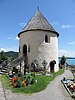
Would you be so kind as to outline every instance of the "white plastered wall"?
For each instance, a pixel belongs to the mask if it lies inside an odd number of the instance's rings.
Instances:
[[[20,41],[19,39],[20,46],[21,55],[23,52],[23,45],[26,44],[28,49],[28,45],[30,45],[30,52],[27,52],[27,53],[29,64],[31,64],[33,60],[38,60],[39,64],[39,66],[43,67],[42,63],[44,59],[45,60],[46,60],[48,64],[47,65],[47,69],[49,66],[50,61],[55,60],[56,62],[54,70],[55,72],[59,70],[58,63],[58,38],[56,34],[54,33],[49,32],[51,31],[41,31],[35,30],[37,31],[28,31],[21,34],[20,35]],[[45,35],[49,35],[48,36],[50,39],[50,43],[46,43],[45,40]]]

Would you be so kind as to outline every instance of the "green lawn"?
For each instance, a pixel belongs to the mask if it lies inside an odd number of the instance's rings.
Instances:
[[[50,82],[51,81],[58,75],[62,74],[64,72],[64,68],[62,69],[61,69],[57,72],[56,73],[52,73],[51,76],[36,76],[37,83],[36,83],[32,85],[27,86],[19,88],[13,88],[12,84],[11,86],[10,83],[10,82],[8,78],[4,75],[2,75],[2,83],[6,90],[7,89],[11,89],[13,92],[18,93],[16,92],[27,93],[34,93],[39,92],[45,89]]]
[[[1,80],[1,75],[0,77],[0,82]]]

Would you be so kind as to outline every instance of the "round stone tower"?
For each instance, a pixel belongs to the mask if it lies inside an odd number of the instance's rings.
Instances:
[[[20,39],[19,40],[19,51],[20,55],[24,54],[26,58],[27,56],[28,58],[28,63],[31,65],[32,62],[36,60],[37,60],[39,65],[38,67],[45,67],[43,66],[44,60],[47,64],[46,65],[46,69],[50,70],[55,72],[59,70],[58,63],[58,37],[59,35],[49,23],[46,19],[42,14],[39,9],[38,9],[34,15],[24,28],[18,35]],[[53,62],[54,60],[54,64]]]

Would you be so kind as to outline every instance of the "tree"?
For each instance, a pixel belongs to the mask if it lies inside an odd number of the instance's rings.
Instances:
[[[1,51],[0,54],[0,63],[5,62],[3,61],[7,60],[7,58],[5,54],[4,55],[4,51]]]
[[[66,63],[66,57],[64,55],[61,57],[60,64],[63,65]]]

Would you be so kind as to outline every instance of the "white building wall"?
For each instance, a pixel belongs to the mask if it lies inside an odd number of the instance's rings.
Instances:
[[[29,64],[31,64],[33,60],[38,60],[39,64],[39,66],[43,67],[42,64],[43,60],[46,60],[48,64],[47,63],[47,68],[48,68],[50,61],[55,60],[56,62],[54,71],[56,71],[54,72],[58,71],[59,67],[58,69],[58,38],[56,34],[54,33],[49,32],[51,31],[43,31],[38,30],[34,31],[28,31],[21,34],[20,35],[20,41],[19,39],[20,45],[20,50],[22,55],[23,51],[23,45],[26,44],[28,49],[28,45],[30,45],[30,52],[27,52],[27,53]],[[45,40],[45,35],[48,35],[50,38],[50,43],[46,43]]]
[[[51,39],[50,49],[52,53],[51,57],[53,58],[51,59],[56,61],[55,67],[54,71],[55,70],[56,73],[59,69],[58,64],[58,37],[52,36]]]

